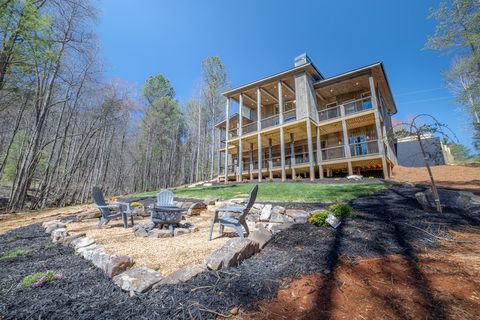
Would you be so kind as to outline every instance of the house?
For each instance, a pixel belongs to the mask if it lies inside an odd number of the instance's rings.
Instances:
[[[358,174],[366,176],[387,177],[396,161],[393,142],[385,137],[392,135],[391,115],[397,112],[396,107],[383,64],[380,62],[327,78],[316,68],[307,55],[303,54],[296,58],[293,68],[230,90],[223,94],[227,98],[226,109],[227,119],[216,125],[220,138],[218,176],[219,180],[233,181],[256,180],[279,178],[283,181],[300,177],[312,180]],[[234,106],[239,111],[232,114]]]
[[[409,136],[397,139],[396,148],[397,155],[399,165],[409,167],[425,167],[425,160],[416,136]],[[440,140],[441,139],[430,134],[426,134],[421,137],[422,141],[422,145],[428,158],[429,164],[433,166],[449,164],[453,163],[453,157],[449,147]]]

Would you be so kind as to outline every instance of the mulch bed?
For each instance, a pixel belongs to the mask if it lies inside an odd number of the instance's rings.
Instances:
[[[38,318],[61,319],[69,318],[82,319],[96,318],[203,319],[216,318],[220,314],[227,314],[232,307],[237,306],[246,309],[257,308],[256,301],[274,298],[279,288],[283,287],[285,279],[300,277],[306,274],[321,273],[328,277],[337,266],[340,258],[352,261],[361,258],[398,254],[408,260],[415,261],[417,251],[438,246],[438,237],[450,238],[449,229],[461,229],[463,225],[480,225],[479,213],[448,210],[443,214],[427,213],[421,210],[414,197],[415,193],[424,189],[397,185],[372,195],[355,200],[351,204],[358,215],[355,219],[347,219],[337,230],[317,227],[307,224],[298,224],[276,235],[263,251],[236,267],[217,272],[205,272],[184,284],[160,286],[146,294],[131,298],[117,287],[110,280],[83,258],[74,255],[72,250],[61,246],[49,247],[50,241],[39,225],[24,227],[0,236],[0,254],[15,249],[32,249],[32,253],[26,256],[0,261],[0,316],[8,319],[33,317]],[[16,286],[24,276],[35,272],[48,270],[59,271],[65,276],[62,280],[50,283],[39,289],[23,289]]]

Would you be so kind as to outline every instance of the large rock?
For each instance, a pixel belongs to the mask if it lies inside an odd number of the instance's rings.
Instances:
[[[442,206],[450,209],[467,211],[472,210],[480,210],[480,197],[476,196],[472,192],[464,191],[459,191],[441,188],[439,188],[438,191],[440,202]],[[425,211],[433,211],[436,209],[436,205],[434,199],[433,191],[429,188],[423,192],[419,192],[415,194],[415,197],[419,203]]]
[[[295,223],[305,223],[307,222],[309,217],[309,213],[303,210],[289,209],[287,209],[285,214],[289,217],[292,218]]]
[[[159,282],[163,279],[162,275],[154,270],[147,268],[143,267],[141,268],[136,268],[130,269],[113,277],[113,282],[117,285],[123,290],[130,292],[138,293],[142,293],[147,291],[155,284]]]
[[[269,221],[272,211],[272,205],[270,204],[266,204],[262,209],[260,217],[260,221]]]
[[[179,207],[184,209],[188,209],[195,203],[193,202],[188,201],[186,202],[178,202],[178,205],[176,206],[180,206]]]
[[[174,228],[174,236],[178,236],[190,233],[191,232],[190,229],[186,228],[180,228],[176,227],[178,228]]]
[[[215,251],[205,258],[205,264],[209,269],[214,270],[218,270],[229,267],[236,266],[243,260],[248,258],[254,254],[259,251],[259,244],[249,239],[234,238],[229,240],[220,248]]]
[[[53,243],[61,242],[68,236],[68,232],[66,228],[60,228],[53,230],[51,233],[51,238]]]
[[[111,256],[108,260],[106,264],[105,271],[106,274],[111,278],[125,271],[133,266],[133,260],[131,257],[125,256]]]
[[[66,246],[70,246],[71,242],[79,238],[85,237],[86,235],[85,233],[81,233],[79,234],[71,235],[64,238],[62,242],[63,245]]]
[[[180,269],[178,270],[166,277],[158,283],[154,285],[154,288],[160,285],[167,284],[177,284],[181,282],[185,282],[196,276],[206,270],[205,266],[201,264],[198,265],[188,266]]]
[[[289,223],[294,221],[294,219],[290,217],[277,212],[273,212],[273,210],[269,221],[272,223]]]
[[[82,255],[85,259],[90,260],[90,256],[92,255],[94,251],[100,251],[104,252],[105,251],[103,246],[95,243],[93,244],[85,247],[81,247],[75,250],[78,254]]]
[[[267,230],[268,230],[273,234],[280,232],[289,228],[294,224],[291,223],[269,223],[267,226]]]
[[[286,210],[284,207],[280,206],[274,206],[272,209],[272,215],[273,213],[280,214],[285,214]]]
[[[47,224],[45,228],[45,232],[51,234],[54,230],[62,228],[65,228],[65,223],[58,221],[52,221],[51,223]]]
[[[154,229],[148,232],[148,237],[151,238],[168,238],[173,236],[173,235],[170,230],[164,229]]]
[[[49,220],[51,221],[46,221],[42,223],[42,226],[45,230],[49,225],[57,223],[61,223],[61,221],[59,220]]]
[[[137,226],[139,227],[134,226],[134,227],[137,227],[133,229],[135,237],[145,237],[149,236],[149,232],[145,226],[139,225]],[[150,232],[153,231],[152,229]]]
[[[208,198],[204,200],[203,203],[207,206],[211,205],[215,205],[216,203],[219,199],[217,198]]]
[[[261,249],[269,242],[272,237],[272,233],[266,229],[264,228],[259,228],[249,233],[248,239],[249,239],[257,243],[258,243],[260,249]]]
[[[88,255],[91,262],[91,263],[104,272],[106,272],[108,263],[111,257],[110,255],[105,252],[106,251],[99,249],[101,250],[94,250]]]
[[[349,175],[351,176],[347,176],[348,181],[349,180],[353,180],[358,181],[362,179],[364,177],[360,175]]]
[[[189,208],[187,212],[188,215],[200,215],[202,211],[206,210],[207,209],[207,205],[202,202],[198,202],[193,204],[189,207]]]
[[[80,237],[82,238],[78,238],[72,241],[71,240],[70,246],[76,250],[76,251],[80,248],[89,246],[95,243],[95,241],[93,238],[87,237]]]

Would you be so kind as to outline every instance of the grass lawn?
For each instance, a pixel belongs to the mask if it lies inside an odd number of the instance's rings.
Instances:
[[[259,189],[257,197],[257,201],[273,201],[284,202],[288,201],[297,202],[324,202],[347,201],[355,198],[373,193],[390,185],[382,183],[362,184],[330,184],[300,183],[288,183],[272,182],[259,184]],[[224,200],[247,197],[254,184],[243,184],[238,184],[216,185],[208,187],[187,188],[185,187],[173,189],[175,196],[181,198],[198,198],[196,199],[217,198]],[[157,192],[141,193],[131,196],[154,196]]]

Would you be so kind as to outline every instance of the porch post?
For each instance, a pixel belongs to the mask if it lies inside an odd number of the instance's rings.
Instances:
[[[262,172],[262,160],[263,162],[262,155],[262,140],[261,135],[259,132],[257,136],[258,142],[258,160],[257,158],[258,164],[258,181],[261,182],[263,177]]]
[[[249,158],[249,165],[250,181],[254,180],[253,179],[253,143],[250,143]]]
[[[295,154],[294,137],[294,133],[290,133],[290,147],[291,163],[292,179],[295,179],[296,175],[295,168],[296,161],[295,160]]]
[[[273,171],[272,151],[272,140],[273,139],[269,138],[268,154],[269,160],[268,158],[269,174],[269,179],[273,179],[273,174],[272,169]]]
[[[282,181],[286,181],[286,177],[285,158],[285,151],[284,132],[284,128],[282,127],[280,127],[280,142],[281,160],[281,175]]]
[[[257,128],[258,136],[257,134],[258,154],[258,160],[257,158],[258,164],[258,181],[261,182],[262,180],[262,140],[260,132],[261,130],[261,92],[260,88],[257,88]]]
[[[320,134],[321,136],[321,131],[319,126],[317,126],[316,140],[317,148],[317,161],[319,168],[319,178],[322,179],[324,178],[323,173],[322,161],[321,144],[321,139]]]
[[[348,174],[349,176],[353,175],[353,173],[352,162],[350,161],[348,161]]]
[[[224,182],[227,183],[228,183],[228,149],[229,129],[229,112],[230,102],[230,98],[227,98],[226,105],[226,127],[225,146],[225,165],[224,163],[225,178]]]
[[[340,109],[341,115],[342,121],[341,119],[342,125],[342,130],[344,146],[345,158],[350,159],[351,157],[351,153],[348,139],[348,135],[346,122],[344,118],[345,116],[345,112],[344,105],[341,105]]]
[[[378,149],[381,156],[382,165],[383,173],[385,179],[389,177],[389,172],[387,166],[386,156],[384,147],[382,134],[381,125],[379,117],[378,101],[377,99],[374,80],[372,75],[370,73],[369,77],[369,81],[372,103],[374,112],[376,131],[377,137]]]
[[[241,137],[243,133],[243,95],[244,94],[240,93],[239,98],[239,119],[238,123],[239,127],[238,132],[239,137]]]
[[[309,158],[310,176],[310,180],[313,181],[315,180],[314,158],[313,151],[312,133],[311,130],[311,123],[310,118],[307,118],[306,122],[307,132],[307,136],[308,150]]]
[[[242,182],[243,180],[243,143],[242,138],[239,139],[238,154],[238,182]]]
[[[282,82],[280,81],[279,80],[277,85],[278,87],[278,94],[279,112],[279,121],[280,125],[284,123],[284,117],[283,113],[284,107],[283,99],[282,86]]]

